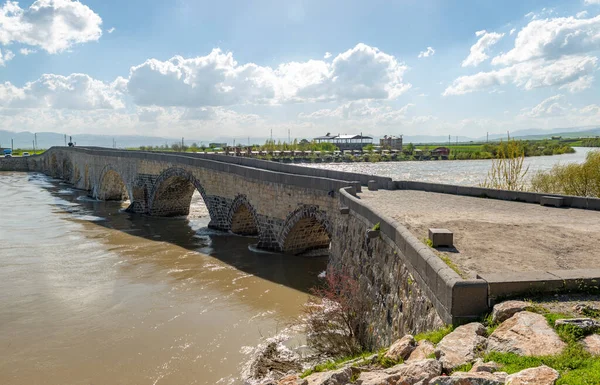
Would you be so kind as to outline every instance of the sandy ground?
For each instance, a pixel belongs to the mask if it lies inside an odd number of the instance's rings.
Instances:
[[[374,192],[364,190],[359,196],[363,202],[403,224],[420,240],[427,238],[429,228],[445,228],[454,232],[455,252],[446,253],[467,274],[507,271],[538,271],[600,268],[600,211],[595,211],[565,208],[552,208],[531,204],[417,191],[403,190],[392,191],[382,190]]]

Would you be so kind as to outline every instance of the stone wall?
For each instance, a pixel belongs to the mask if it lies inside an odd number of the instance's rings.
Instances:
[[[0,158],[0,171],[18,171],[20,172],[25,171],[29,171],[28,163],[27,161],[28,157],[13,157],[9,158]]]
[[[404,259],[401,251],[392,239],[383,234],[371,240],[366,234],[374,225],[355,211],[351,211],[346,215],[340,215],[334,227],[329,266],[338,271],[345,271],[359,281],[361,294],[372,306],[372,313],[367,317],[369,321],[370,341],[363,341],[373,349],[389,346],[393,341],[407,334],[413,334],[441,327],[445,323],[438,313],[433,303],[428,297],[423,289],[425,285],[421,278]]]

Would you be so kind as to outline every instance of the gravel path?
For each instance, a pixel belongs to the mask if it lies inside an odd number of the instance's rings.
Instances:
[[[600,268],[600,212],[567,208],[551,208],[533,204],[460,196],[419,191],[403,190],[390,191],[384,190],[363,192],[358,196],[368,205],[404,224],[420,241],[427,237],[429,228],[446,228],[454,232],[454,241],[457,252],[448,252],[449,257],[467,274],[507,271],[538,271]]]

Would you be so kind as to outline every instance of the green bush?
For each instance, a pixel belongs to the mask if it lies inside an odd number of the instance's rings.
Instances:
[[[579,164],[556,165],[549,172],[539,172],[531,179],[531,190],[537,192],[571,195],[593,197],[600,197],[600,150],[588,153],[585,163]]]

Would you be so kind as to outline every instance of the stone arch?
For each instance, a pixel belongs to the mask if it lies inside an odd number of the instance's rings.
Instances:
[[[101,200],[112,201],[122,201],[130,199],[126,182],[119,172],[117,172],[113,166],[106,166],[101,173],[96,189],[96,198]]]
[[[257,236],[260,234],[260,228],[257,214],[254,208],[250,203],[246,195],[241,194],[236,197],[232,203],[227,217],[228,219],[228,225],[231,231],[235,234]]]
[[[189,212],[192,195],[196,189],[201,195],[207,207],[211,219],[214,218],[213,212],[206,195],[204,188],[193,174],[186,170],[181,168],[169,168],[161,173],[154,183],[150,192],[148,202],[148,212],[150,215],[163,216],[187,216]]]
[[[328,248],[331,241],[332,229],[331,224],[326,213],[315,206],[301,206],[290,214],[286,220],[279,238],[280,245],[282,252],[296,255],[315,250],[323,250]]]

